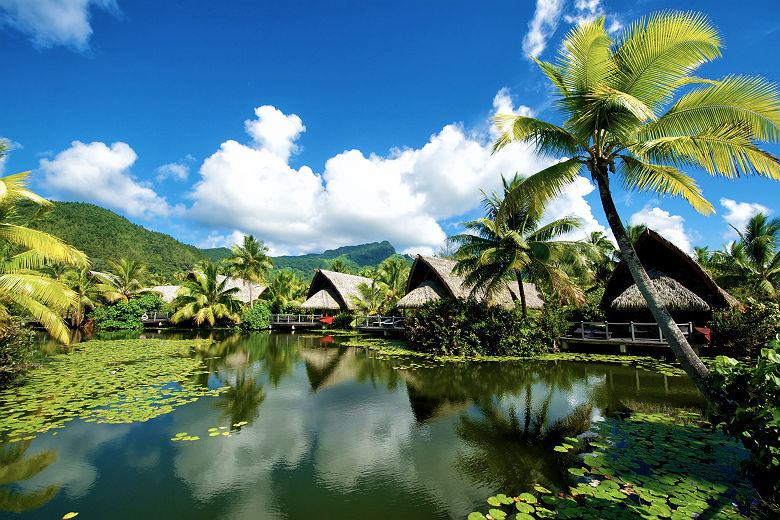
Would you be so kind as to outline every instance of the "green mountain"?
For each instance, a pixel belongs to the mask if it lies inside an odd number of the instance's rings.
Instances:
[[[297,256],[288,256],[272,257],[274,269],[281,269],[288,268],[292,269],[306,281],[313,276],[315,269],[327,269],[332,261],[338,259],[350,266],[356,271],[360,268],[377,265],[390,256],[396,253],[394,248],[388,241],[384,241],[354,246],[344,246],[331,250],[327,250],[320,254],[308,254]]]
[[[111,211],[88,203],[56,202],[50,212],[32,223],[31,227],[42,230],[59,237],[87,254],[95,270],[109,270],[109,262],[125,258],[142,261],[147,265],[150,272],[170,276],[179,271],[191,268],[196,262],[207,259],[217,263],[230,255],[230,249],[224,247],[201,249],[180,242],[168,235],[146,229]],[[275,269],[291,268],[305,280],[311,279],[316,268],[328,268],[331,261],[339,259],[356,270],[363,267],[374,266],[395,253],[394,247],[387,241],[351,246],[344,246],[318,254],[272,257]],[[37,207],[31,203],[19,203],[19,217],[23,220],[30,219]]]
[[[204,252],[193,246],[182,243],[167,234],[152,231],[135,224],[111,211],[88,203],[57,202],[49,213],[32,223],[31,227],[45,231],[62,239],[67,243],[76,247],[88,255],[95,270],[103,271],[109,268],[108,261],[118,261],[121,257],[144,262],[151,273],[159,273],[169,276],[180,270],[187,269],[197,262],[206,258]],[[31,217],[37,207],[31,203],[19,203],[19,215],[24,219]]]

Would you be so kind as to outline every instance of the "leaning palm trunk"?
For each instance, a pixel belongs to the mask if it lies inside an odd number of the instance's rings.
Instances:
[[[680,330],[675,323],[667,309],[660,303],[646,271],[640,262],[632,243],[623,225],[613,202],[606,175],[599,172],[594,172],[600,195],[607,219],[615,237],[624,260],[637,286],[647,303],[649,309],[682,367],[705,397],[711,401],[714,396],[708,381],[709,375],[708,369],[694,351]]]

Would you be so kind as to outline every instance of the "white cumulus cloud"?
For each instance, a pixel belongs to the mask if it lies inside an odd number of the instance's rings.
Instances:
[[[267,105],[255,110],[257,119],[245,122],[252,140],[248,145],[229,139],[200,166],[200,178],[189,195],[194,201],[187,213],[189,217],[217,230],[206,238],[209,246],[225,245],[241,233],[251,233],[267,242],[273,251],[288,252],[316,251],[336,246],[387,239],[402,251],[429,252],[437,250],[447,236],[438,222],[459,216],[478,207],[482,196],[479,189],[488,191],[500,188],[500,175],[529,175],[550,164],[550,159],[540,159],[528,147],[514,144],[495,154],[490,151],[494,135],[486,123],[481,131],[464,129],[460,124],[446,125],[419,148],[394,149],[385,155],[367,154],[359,150],[347,150],[328,159],[322,172],[316,174],[310,166],[291,167],[287,161],[296,148],[296,140],[306,128],[297,115],[284,113]],[[583,178],[567,192],[561,206],[585,219],[589,229],[601,229],[583,197],[594,188]],[[530,108],[513,106],[508,91],[501,89],[494,99],[494,112],[530,114]],[[220,229],[234,231],[226,236]]]
[[[544,50],[550,37],[554,34],[560,18],[564,4],[564,0],[537,0],[535,13],[529,24],[529,29],[523,40],[523,51],[527,54],[537,58]]]
[[[186,157],[176,162],[162,165],[155,169],[157,174],[156,179],[159,182],[169,178],[180,181],[184,181],[188,178],[190,170],[190,164],[195,158],[188,154]]]
[[[684,217],[677,215],[672,215],[668,212],[658,207],[652,207],[646,206],[645,208],[631,216],[629,222],[632,225],[644,224],[649,228],[659,233],[679,248],[685,252],[690,254],[694,251],[691,245],[691,239],[684,227]]]
[[[4,25],[12,27],[29,36],[35,47],[44,48],[62,45],[81,51],[86,50],[93,31],[90,22],[90,8],[100,9],[117,14],[119,10],[116,0],[0,0],[0,19]]]
[[[145,218],[166,216],[179,208],[173,208],[151,188],[137,181],[130,172],[130,168],[138,156],[128,144],[121,142],[113,143],[110,147],[101,142],[84,143],[74,140],[71,147],[59,153],[52,159],[40,159],[40,171],[44,174],[46,188],[58,196],[91,202],[113,209],[120,210],[131,216]]]
[[[743,231],[749,220],[758,213],[770,214],[772,211],[767,207],[757,203],[739,202],[726,198],[721,198],[719,202],[727,211],[723,216],[724,220],[729,224],[738,230]],[[724,239],[735,239],[738,235],[733,228],[729,227],[727,232],[723,235]]]

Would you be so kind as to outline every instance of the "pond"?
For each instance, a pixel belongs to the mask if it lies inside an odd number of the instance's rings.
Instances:
[[[8,443],[8,431],[0,437],[0,518],[61,518],[68,512],[79,512],[78,518],[187,518],[192,519],[319,518],[360,519],[464,518],[494,492],[521,493],[537,483],[555,490],[570,478],[552,448],[566,436],[578,435],[596,422],[621,411],[662,412],[673,407],[700,408],[704,402],[688,379],[607,363],[528,361],[438,364],[386,358],[366,349],[347,345],[349,338],[266,333],[247,336],[224,335],[197,356],[207,369],[192,373],[185,384],[202,389],[194,398],[177,400],[168,412],[117,424],[80,416],[54,429]],[[0,392],[0,406],[7,407],[10,397]]]

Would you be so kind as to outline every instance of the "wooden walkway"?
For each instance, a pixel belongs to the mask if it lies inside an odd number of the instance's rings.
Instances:
[[[566,333],[559,338],[565,350],[570,343],[587,344],[616,344],[620,346],[621,352],[625,352],[627,345],[647,346],[668,346],[660,327],[657,323],[622,322],[591,322],[582,321],[578,322],[569,322],[569,327]],[[690,338],[694,332],[693,323],[676,323],[684,336]]]
[[[323,327],[325,323],[322,321],[323,315],[311,315],[289,314],[272,314],[269,318],[271,329],[285,329],[294,330],[297,328],[319,328]]]
[[[159,326],[166,325],[170,324],[170,318],[169,313],[157,312],[148,312],[141,315],[141,320],[144,325],[155,325]]]
[[[403,333],[406,329],[405,324],[406,318],[399,316],[381,316],[377,315],[371,316],[362,315],[356,317],[356,328],[360,331],[374,333],[380,332],[385,335],[389,335],[395,333]]]

